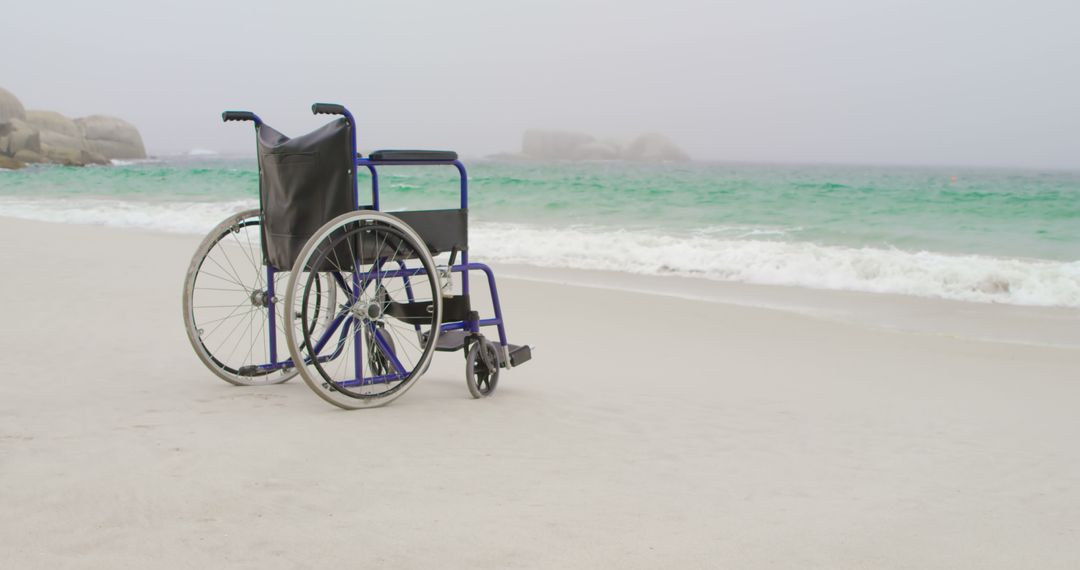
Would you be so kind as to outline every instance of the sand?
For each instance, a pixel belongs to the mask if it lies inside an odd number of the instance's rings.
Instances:
[[[418,386],[386,408],[346,412],[322,402],[299,380],[275,387],[243,388],[227,385],[202,367],[185,339],[180,311],[181,279],[199,238],[0,219],[3,381],[0,387],[0,565],[4,568],[802,568],[1075,568],[1080,556],[1080,352],[1071,342],[1001,342],[958,333],[1002,320],[993,306],[961,304],[948,335],[937,332],[935,301],[851,295],[851,305],[879,303],[884,315],[910,305],[906,318],[931,325],[890,330],[861,320],[519,279],[499,279],[511,340],[538,345],[533,362],[505,373],[495,398],[470,400],[459,354],[440,354]],[[1076,310],[1046,313],[1062,331],[1080,326]],[[1039,329],[1035,316],[1020,325]]]

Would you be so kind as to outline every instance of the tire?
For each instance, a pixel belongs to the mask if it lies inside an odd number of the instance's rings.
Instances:
[[[469,391],[473,398],[477,399],[492,396],[497,386],[500,373],[498,350],[495,345],[484,337],[480,337],[477,341],[472,342],[466,356],[466,383]]]
[[[261,371],[256,367],[269,363],[269,303],[274,301],[265,296],[266,269],[263,263],[261,243],[261,218],[259,210],[247,210],[226,218],[205,237],[193,256],[186,274],[183,293],[183,317],[188,338],[199,359],[218,377],[232,384],[244,386],[278,384],[297,376],[295,368]],[[321,305],[315,312],[325,315],[335,303],[336,287],[320,283],[320,291],[316,298]],[[288,355],[284,332],[285,320],[281,311],[277,309],[276,324],[278,330],[276,348],[278,360],[283,360]],[[285,285],[285,273],[275,274],[275,288]],[[282,308],[279,301],[274,307]]]
[[[324,225],[305,244],[290,274],[285,296],[285,305],[294,309],[296,320],[285,328],[289,351],[305,383],[325,401],[345,409],[370,408],[390,403],[411,388],[427,368],[434,353],[442,314],[442,299],[439,279],[431,254],[418,234],[398,218],[377,211],[358,211],[341,215]],[[319,277],[335,281],[339,290],[339,306],[327,325],[312,329],[306,309]],[[373,344],[379,348],[379,358],[365,358]],[[400,271],[402,266],[412,275],[383,276],[385,272]],[[385,365],[393,366],[393,372],[386,374]],[[400,312],[411,310],[421,313],[404,315]],[[416,333],[434,331],[423,338]]]

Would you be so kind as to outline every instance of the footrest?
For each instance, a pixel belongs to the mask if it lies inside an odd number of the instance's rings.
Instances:
[[[511,366],[516,367],[530,360],[531,358],[531,347],[527,345],[519,346],[510,344],[507,346],[510,363]]]
[[[436,344],[436,350],[446,352],[454,352],[463,348],[465,344],[467,333],[462,330],[453,330],[440,334]]]

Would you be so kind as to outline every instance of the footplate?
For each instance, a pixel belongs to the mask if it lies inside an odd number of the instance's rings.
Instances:
[[[444,352],[454,352],[462,349],[465,345],[467,334],[464,330],[455,330],[441,333],[436,344],[436,350]],[[426,343],[426,334],[424,340]]]
[[[463,330],[454,330],[441,333],[436,344],[435,350],[443,352],[455,352],[464,348],[469,337],[470,333]],[[517,346],[519,345],[507,344],[505,352],[501,359],[501,367],[516,367],[530,360],[532,347],[528,345]],[[426,333],[422,340],[426,343]]]
[[[527,345],[520,346],[509,344],[507,350],[511,367],[516,367],[530,360],[531,358],[531,347]]]

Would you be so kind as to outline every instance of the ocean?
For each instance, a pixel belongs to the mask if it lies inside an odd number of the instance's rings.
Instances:
[[[1035,306],[1080,307],[1080,172],[984,169],[695,163],[652,165],[617,162],[547,163],[480,160],[466,162],[470,175],[470,242],[473,259],[553,268],[592,269],[651,275],[675,275],[713,280],[885,293]],[[196,155],[117,163],[110,167],[74,168],[47,166],[0,172],[0,215],[27,219],[202,234],[231,212],[257,206],[257,166],[254,158]],[[380,170],[383,210],[457,207],[456,170],[444,167],[399,167]]]

